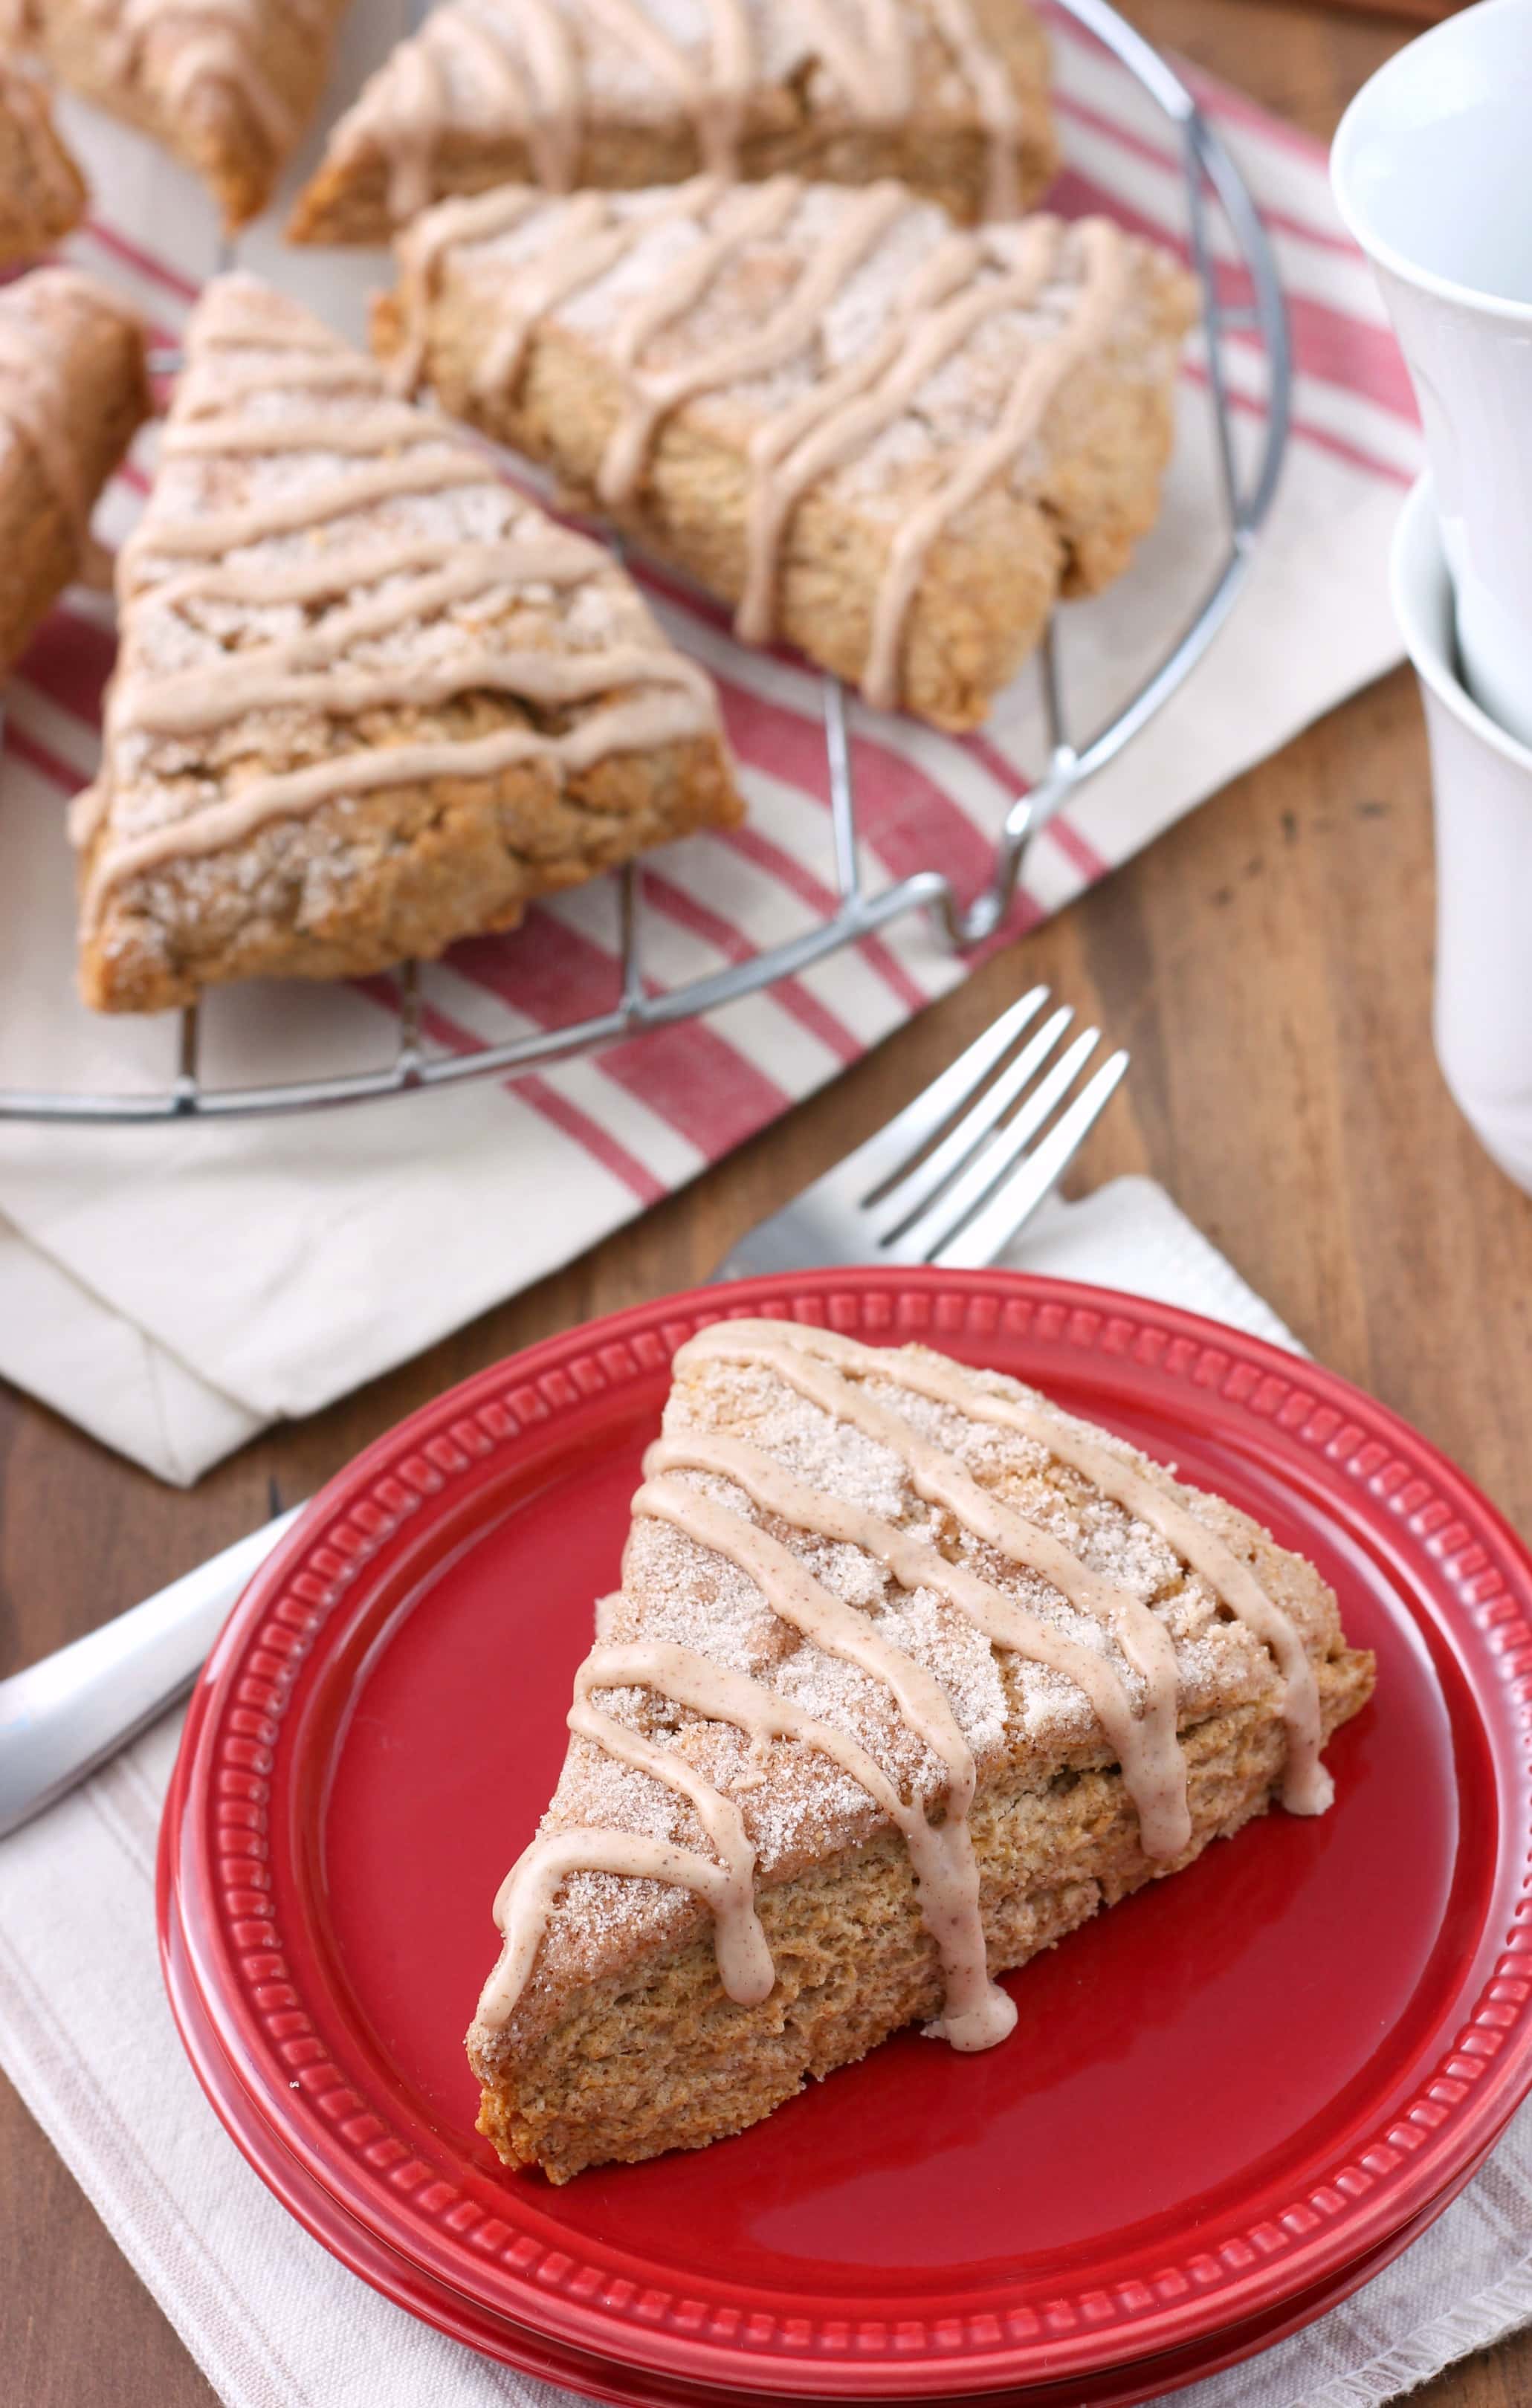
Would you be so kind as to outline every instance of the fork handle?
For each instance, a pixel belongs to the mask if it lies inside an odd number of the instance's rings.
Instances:
[[[301,1507],[293,1508],[132,1609],[0,1684],[0,1837],[7,1834],[61,1797],[119,1749],[189,1688],[241,1589],[290,1527]]]

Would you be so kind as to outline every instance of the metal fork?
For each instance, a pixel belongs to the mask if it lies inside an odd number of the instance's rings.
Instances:
[[[1094,1027],[1057,1052],[1073,1015],[1062,1007],[1036,1026],[1050,993],[1038,985],[1014,1004],[894,1121],[735,1247],[714,1278],[854,1261],[979,1267],[991,1261],[1057,1182],[1125,1071],[1129,1055],[1119,1048],[1067,1102],[1099,1040]],[[83,1779],[189,1687],[237,1596],[302,1508],[294,1508],[94,1632],[0,1684],[0,1836],[15,1828]]]
[[[1050,988],[1038,984],[1008,1009],[896,1117],[736,1245],[711,1277],[723,1280],[813,1266],[877,1263],[977,1268],[992,1263],[1061,1178],[1129,1066],[1127,1051],[1114,1050],[1069,1099],[1101,1039],[1093,1026],[1058,1052],[1075,1014],[1063,1005],[1035,1026],[1050,999]]]

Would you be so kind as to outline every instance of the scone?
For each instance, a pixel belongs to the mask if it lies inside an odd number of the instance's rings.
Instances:
[[[517,179],[550,189],[635,188],[683,180],[703,170],[751,180],[787,171],[855,185],[896,175],[964,221],[1015,214],[1041,195],[1058,163],[1048,99],[1046,37],[1021,0],[444,0],[371,80],[334,131],[320,168],[298,202],[291,231],[300,242],[379,242],[435,200]]]
[[[596,1607],[597,1644],[577,1675],[567,1756],[550,1811],[495,1900],[504,1946],[467,2038],[485,2133],[508,2166],[539,2165],[556,2183],[603,2160],[635,2160],[735,2133],[912,2020],[964,2051],[999,2043],[1028,2009],[994,1982],[1132,1889],[1176,1870],[1276,1801],[1310,1815],[1332,1800],[1321,1743],[1371,1695],[1373,1659],[1347,1647],[1334,1597],[1315,1570],[1238,1512],[1005,1376],[966,1369],[925,1348],[881,1349],[795,1323],[738,1320],[708,1327],[680,1350],[661,1437],[646,1457],[618,1593]]]
[[[37,260],[81,222],[87,204],[87,189],[78,165],[57,134],[46,91],[36,77],[13,62],[0,59],[0,267]]]
[[[1172,381],[1193,304],[1190,282],[1168,256],[1101,218],[1068,224],[1047,215],[965,233],[895,183],[859,192],[782,177],[739,188],[705,178],[667,190],[554,199],[520,187],[439,206],[400,238],[400,285],[375,315],[375,339],[401,381],[422,378],[447,408],[556,471],[562,483],[732,606],[744,640],[783,638],[884,708],[900,707],[952,731],[974,727],[1040,637],[1057,595],[1095,591],[1120,571],[1154,518],[1172,431]]]
[[[376,366],[291,300],[241,275],[211,284],[193,314],[148,509],[118,560],[121,660],[107,701],[103,769],[73,817],[82,855],[81,976],[86,1001],[104,1010],[152,1010],[185,1002],[212,983],[268,973],[330,979],[440,952],[454,937],[514,925],[528,897],[584,880],[666,838],[740,815],[710,681],[663,638],[632,583],[600,547],[559,527],[506,484],[481,448],[442,420],[388,397]]]
[[[230,227],[240,225],[265,208],[278,177],[314,112],[326,78],[334,36],[348,0],[7,0],[10,38],[45,59],[64,82],[106,109],[148,133],[193,168],[211,189]]]
[[[99,493],[150,409],[143,324],[106,286],[71,267],[40,268],[0,289],[0,676],[8,673],[44,615],[91,558],[90,521]]]

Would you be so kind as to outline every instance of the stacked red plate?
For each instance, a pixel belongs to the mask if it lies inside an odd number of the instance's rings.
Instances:
[[[185,2042],[219,2114],[270,2186],[334,2253],[414,2314],[512,2365],[613,2401],[951,2400],[1014,2390],[1034,2403],[1130,2403],[1196,2378],[1306,2323],[1392,2257],[1455,2195],[1532,2084],[1532,1562],[1496,1513],[1428,1443],[1342,1381],[1216,1324],[1100,1290],[1008,1275],[838,1271],[682,1296],[555,1339],[466,1383],[375,1445],[319,1498],[244,1596],[197,1688],[164,1827],[160,1914],[166,1976]],[[732,2142],[635,2168],[592,2171],[563,2189],[504,2171],[472,2129],[477,2100],[460,2038],[495,1945],[488,1904],[554,1784],[573,1672],[617,1562],[642,1448],[655,1431],[675,1346],[720,1312],[792,1313],[883,1342],[912,1337],[1031,1381],[1250,1511],[1334,1583],[1353,1642],[1379,1651],[1378,1698],[1331,1746],[1337,1806],[1317,1823],[1278,1813],[1105,1915],[1013,1979],[1022,2020],[1008,2045],[966,2057],[904,2035]]]

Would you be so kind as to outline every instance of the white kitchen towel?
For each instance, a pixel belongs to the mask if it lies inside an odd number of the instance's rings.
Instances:
[[[571,1257],[832,1076],[964,973],[919,919],[713,1016],[516,1081],[294,1122],[95,1130],[0,1125],[0,1370],[167,1479],[184,1482],[274,1417],[309,1412]],[[1366,266],[1333,214],[1320,150],[1226,92],[1203,93],[1266,213],[1290,300],[1296,367],[1294,438],[1280,497],[1246,597],[1181,695],[1049,828],[1029,856],[1012,932],[1064,904],[1189,808],[1400,655],[1384,590],[1388,531],[1420,454],[1410,389]],[[77,595],[50,622],[11,686],[0,781],[0,1087],[122,1090],[166,1082],[174,1025],[94,1020],[73,998],[71,865],[62,833],[64,798],[92,773],[111,638],[108,606]],[[680,638],[717,673],[751,807],[748,826],[667,849],[647,881],[648,970],[662,988],[752,955],[819,917],[833,882],[819,681],[793,661],[736,647],[709,609],[653,580],[655,603]],[[907,722],[853,711],[865,871],[876,882],[933,864],[971,892],[1019,781],[1042,757],[1036,681],[1023,677],[982,737],[958,742]],[[1194,345],[1181,388],[1181,429],[1161,523],[1116,589],[1067,611],[1061,656],[1072,724],[1088,732],[1143,670],[1205,586],[1220,545],[1218,481],[1204,363]],[[512,936],[462,946],[424,981],[430,1041],[461,1052],[609,1007],[617,984],[615,896],[605,882],[551,901]],[[98,212],[77,254],[129,292],[171,339],[218,248],[208,204],[192,180],[138,136],[72,103],[66,123],[92,176]],[[1185,250],[1183,183],[1167,121],[1080,28],[1053,15],[1067,212],[1100,208]],[[216,995],[204,1010],[208,1078],[252,1082],[384,1059],[398,1031],[391,981],[322,990],[268,986]],[[240,256],[355,333],[385,262],[285,251],[271,221],[240,243]],[[325,113],[331,117],[405,19],[405,0],[353,9]],[[1240,333],[1230,369],[1238,436],[1253,441],[1266,413],[1261,355]],[[104,504],[103,531],[120,540],[139,504],[152,443],[144,444]],[[1246,299],[1246,281],[1220,236],[1225,299]]]
[[[341,2268],[279,2207],[219,2128],[179,2049],[160,1983],[154,1934],[154,1854],[158,1819],[179,1730],[179,1714],[165,1720],[70,1799],[0,1846],[0,2061],[228,2408],[575,2408],[570,2395],[495,2365],[410,2319]],[[1396,2265],[1303,2334],[1175,2398],[1179,2408],[1370,2408],[1532,2315],[1532,2107],[1527,2108],[1462,2198]],[[1019,1265],[1112,1284],[1215,1315],[1277,1343],[1294,1343],[1276,1316],[1152,1182],[1125,1178],[1075,1206],[1052,1205],[1013,1258]]]

